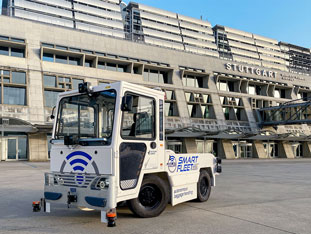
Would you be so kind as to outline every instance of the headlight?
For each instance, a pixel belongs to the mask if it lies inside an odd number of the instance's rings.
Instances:
[[[54,184],[54,175],[52,174],[46,173],[45,176],[45,185],[49,186],[53,186]]]
[[[109,181],[108,178],[100,178],[96,179],[93,183],[92,182],[91,189],[97,190],[101,190],[108,189],[109,185]]]

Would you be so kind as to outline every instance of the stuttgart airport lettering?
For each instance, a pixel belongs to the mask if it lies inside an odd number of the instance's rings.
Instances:
[[[267,77],[272,78],[276,78],[277,72],[273,71],[265,70],[266,69],[261,69],[249,66],[235,64],[227,63],[226,62],[225,66],[227,70],[231,71],[237,71],[243,73],[255,74],[255,75]]]

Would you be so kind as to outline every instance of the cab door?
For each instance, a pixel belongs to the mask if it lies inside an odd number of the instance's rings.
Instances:
[[[121,131],[121,140],[119,148],[119,168],[120,186],[121,190],[126,190],[135,189],[142,174],[142,170],[154,169],[158,166],[157,155],[158,147],[156,126],[157,128],[156,119],[156,99],[154,98],[131,92],[126,92],[125,96],[132,96],[132,103],[131,110],[122,110]]]

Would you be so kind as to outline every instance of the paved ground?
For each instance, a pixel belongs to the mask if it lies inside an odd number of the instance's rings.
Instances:
[[[37,213],[32,213],[31,202],[43,196],[43,172],[48,170],[48,163],[11,162],[13,163],[0,162],[0,233],[101,233],[189,233],[236,234],[262,233],[266,234],[275,233],[311,233],[311,160],[272,160],[262,161],[256,160],[224,161],[223,166],[223,174],[217,178],[217,186],[213,190],[209,201],[205,203],[188,202],[174,207],[168,206],[165,212],[160,217],[149,219],[140,219],[133,216],[127,208],[118,208],[118,214],[117,227],[112,229],[100,223],[100,213],[95,211],[87,212],[58,206],[54,207],[51,214]]]

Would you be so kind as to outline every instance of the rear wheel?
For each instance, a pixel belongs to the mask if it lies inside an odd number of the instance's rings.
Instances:
[[[146,176],[142,183],[138,198],[134,199],[128,201],[129,208],[134,214],[140,217],[145,218],[154,217],[160,215],[165,209],[169,199],[169,192],[167,184],[160,178],[157,176],[150,175],[152,176]]]
[[[203,202],[207,201],[210,195],[211,191],[211,181],[210,176],[207,171],[204,170],[200,172],[200,174],[199,179],[197,185],[197,195],[198,193],[197,199],[198,201]]]

